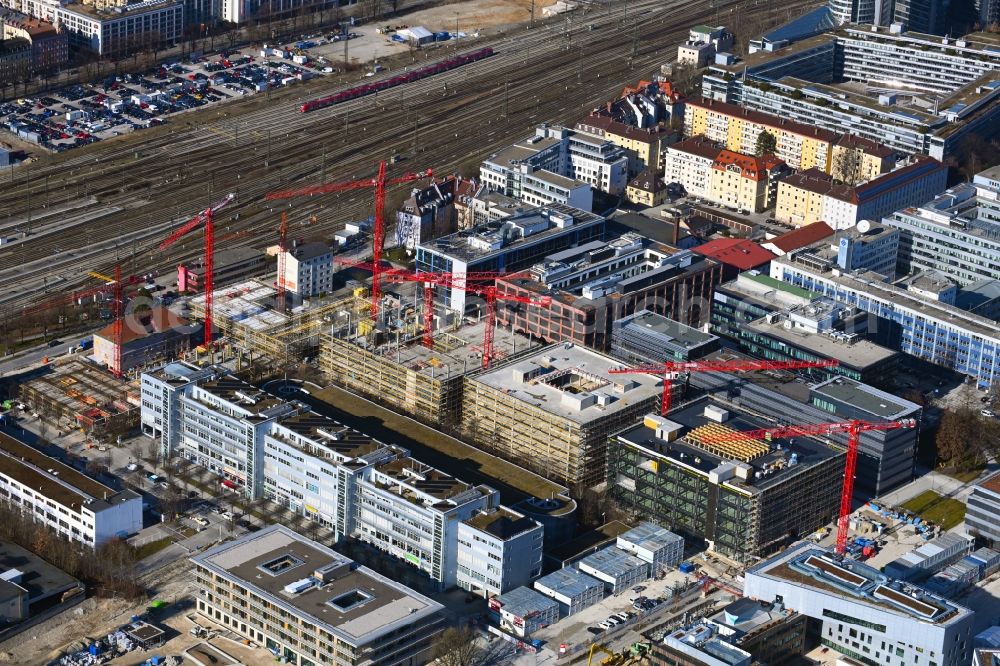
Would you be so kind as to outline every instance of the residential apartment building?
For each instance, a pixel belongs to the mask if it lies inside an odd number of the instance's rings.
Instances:
[[[404,449],[391,447],[318,414],[297,403],[287,403],[210,368],[204,370],[173,363],[157,373],[143,374],[142,431],[166,442],[165,457],[179,455],[218,474],[222,483],[251,499],[264,497],[335,531],[337,538],[357,538],[416,568],[443,589],[459,585],[460,532],[481,537],[477,544],[500,558],[461,555],[466,584],[480,581],[502,591],[519,584],[521,573],[510,558],[529,558],[534,542],[541,539],[541,526],[532,521],[517,523],[518,532],[494,534],[475,525],[461,527],[462,523],[483,513],[512,512],[500,506],[498,492],[490,487],[469,485],[410,457]]]
[[[710,183],[709,199],[729,208],[755,213],[761,212],[772,205],[777,189],[779,176],[784,170],[784,162],[772,155],[766,155],[759,157],[722,150],[713,162]]]
[[[421,272],[512,272],[528,268],[547,255],[604,237],[605,219],[598,215],[560,204],[551,204],[546,206],[518,211],[493,221],[484,222],[462,232],[424,242],[416,250],[416,269]],[[444,304],[453,311],[465,314],[466,306],[466,292],[452,287],[444,292]]]
[[[32,17],[57,25],[68,33],[69,47],[76,49],[84,49],[102,56],[128,54],[144,48],[173,44],[183,36],[184,18],[184,3],[171,0],[149,0],[115,7],[99,8],[89,4],[77,3],[64,4],[56,0],[21,0],[20,11]]]
[[[76,469],[48,456],[7,434],[0,432],[0,499],[37,523],[46,526],[68,540],[96,548],[115,538],[127,538],[142,530],[142,497],[131,490],[117,491]]]
[[[774,51],[754,53],[754,57],[737,65],[715,65],[703,76],[702,91],[705,98],[741,105],[749,112],[776,115],[790,123],[805,124],[878,142],[903,153],[923,153],[942,161],[953,153],[969,134],[992,135],[1000,122],[1000,56],[988,39],[978,39],[975,34],[955,39],[904,31],[898,24],[888,28],[862,25],[844,25],[839,30],[803,40]],[[842,83],[860,83],[867,87],[865,91]]]
[[[529,585],[542,574],[543,542],[543,527],[535,521],[513,510],[501,507],[488,511],[482,511],[458,524],[457,583],[459,587],[487,598],[494,597],[517,587]]]
[[[646,169],[630,182],[626,190],[626,199],[630,202],[641,206],[652,207],[659,206],[667,200],[668,194],[666,184],[655,169]]]
[[[53,72],[66,65],[69,60],[67,32],[50,23],[11,11],[6,12],[0,11],[0,28],[2,28],[2,39],[26,39],[32,46],[32,72]]]
[[[935,159],[924,156],[915,156],[906,164],[873,180],[851,186],[839,181],[835,177],[814,168],[785,178],[778,184],[775,216],[777,220],[801,226],[823,221],[834,229],[848,229],[855,226],[861,219],[877,220],[897,210],[927,201],[945,188],[947,180],[947,167]]]
[[[283,662],[297,666],[353,664],[360,666],[416,666],[430,660],[432,643],[445,626],[443,605],[281,525],[274,525],[221,544],[191,557],[197,590],[194,594],[197,613],[247,639]]]
[[[877,342],[972,377],[980,387],[987,388],[1000,378],[1000,326],[993,320],[967,312],[944,302],[922,298],[902,288],[885,283],[881,275],[863,272],[847,274],[833,271],[828,263],[815,261],[806,250],[771,261],[770,277],[805,289],[829,296],[840,302],[853,305],[876,316],[872,326]]]
[[[917,205],[896,212],[883,218],[883,224],[900,232],[900,248],[898,258],[898,270],[900,274],[911,274],[924,270],[934,270],[946,274],[960,285],[964,286],[986,279],[1000,279],[1000,184],[992,184],[1000,174],[1000,168],[994,167],[976,176],[972,183],[961,184]]]
[[[774,155],[794,170],[817,168],[827,173],[831,166],[833,148],[838,138],[838,134],[816,126],[795,122],[790,117],[769,115],[707,97],[688,100],[686,106],[684,120],[684,134],[689,137],[700,135],[730,151],[747,155],[755,154],[758,137],[764,130],[775,136],[777,148]]]
[[[709,199],[711,190],[712,165],[722,150],[717,143],[702,135],[697,135],[668,146],[662,156],[660,165],[667,183],[680,183],[689,196]]]
[[[32,49],[31,44],[28,40],[20,38],[0,39],[0,80],[17,83],[30,80],[32,72]]]
[[[606,139],[623,149],[628,157],[628,175],[632,178],[648,169],[655,169],[659,162],[662,151],[675,137],[675,133],[664,125],[658,124],[647,127],[637,127],[614,119],[612,110],[607,109],[613,104],[609,102],[604,109],[598,109],[576,124],[575,129]]]
[[[471,442],[485,450],[511,460],[546,477],[574,486],[588,487],[603,481],[609,435],[634,422],[659,404],[661,391],[658,378],[647,375],[611,375],[606,371],[617,364],[614,359],[573,343],[546,347],[531,355],[509,363],[501,363],[466,379],[462,415],[462,429]]]
[[[808,543],[799,544],[749,569],[745,576],[744,594],[754,599],[770,602],[781,601],[785,606],[822,623],[820,641],[824,646],[869,666],[900,662],[920,666],[959,666],[971,662],[973,646],[972,635],[974,614],[972,610],[935,596],[916,586],[892,579],[866,564],[837,557],[827,550]]]
[[[706,321],[713,287],[722,280],[722,267],[716,262],[702,257],[690,250],[680,250],[653,242],[632,231],[612,240],[589,242],[545,257],[529,269],[530,277],[498,279],[497,285],[501,292],[538,300],[547,296],[552,301],[546,306],[512,304],[498,309],[497,322],[547,342],[573,342],[605,351],[610,343],[613,322],[625,315],[648,308],[695,328]]]
[[[324,243],[311,242],[300,246],[293,247],[285,251],[284,268],[284,276],[279,275],[278,279],[284,281],[285,289],[302,298],[308,298],[333,291],[333,249]]]
[[[546,171],[587,184],[599,190],[612,194],[622,194],[627,184],[629,159],[624,150],[608,139],[588,132],[544,124],[537,127],[534,135],[491,156],[480,166],[480,179],[483,184],[506,195],[521,198],[523,175]]]
[[[1000,544],[1000,474],[996,474],[975,484],[966,502],[967,507],[965,522],[967,533],[984,539],[995,545]]]

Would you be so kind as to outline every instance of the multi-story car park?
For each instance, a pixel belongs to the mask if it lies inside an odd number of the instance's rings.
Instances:
[[[963,183],[942,193],[918,207],[900,210],[882,219],[885,225],[899,230],[900,238],[898,262],[898,272],[903,275],[926,270],[940,271],[964,286],[986,279],[995,280],[1000,278],[1000,167],[993,167],[975,176],[972,183]]]
[[[143,374],[142,419],[144,433],[160,439],[164,457],[180,455],[219,474],[225,484],[251,498],[265,497],[335,531],[337,538],[358,538],[419,569],[443,589],[461,584],[471,590],[474,582],[496,594],[526,582],[521,577],[540,575],[542,526],[522,516],[512,533],[502,518],[521,514],[500,507],[498,491],[484,485],[472,486],[410,457],[403,448],[389,446],[313,412],[302,404],[284,402],[213,368],[200,370],[172,363],[159,372]],[[461,534],[474,545],[463,547]],[[538,562],[521,571],[519,567],[525,563]],[[465,578],[459,579],[459,561]]]
[[[987,134],[994,131],[1000,118],[1000,53],[985,40],[979,41],[975,34],[956,39],[906,32],[897,25],[889,27],[846,25],[832,32],[806,39],[775,51],[759,51],[734,66],[713,66],[704,77],[702,90],[704,97],[739,105],[751,111],[761,112],[837,132],[846,132],[881,143],[906,153],[925,153],[940,160],[952,154],[964,136],[973,132]],[[859,93],[858,82],[867,88]]]
[[[182,37],[184,24],[184,3],[171,0],[149,0],[100,10],[91,4],[79,3],[62,3],[55,0],[21,0],[20,9],[30,16],[56,24],[68,31],[70,48],[89,50],[101,56],[126,54],[136,49],[175,43]]]
[[[285,663],[303,666],[338,664],[405,666],[427,662],[434,638],[444,627],[443,607],[435,601],[278,524],[219,545],[191,558],[198,589],[194,599],[197,612],[263,648]]]
[[[623,507],[635,511],[689,539],[707,543],[712,550],[737,561],[749,561],[773,552],[787,544],[790,536],[810,534],[836,516],[844,461],[843,451],[832,443],[803,437],[769,443],[746,440],[705,444],[705,436],[755,429],[769,424],[751,413],[711,397],[672,411],[669,418],[648,415],[642,424],[618,434],[608,448],[607,477],[610,495]]]
[[[820,643],[868,666],[880,666],[896,663],[919,666],[960,666],[970,662],[973,648],[972,634],[974,614],[970,609],[932,595],[917,586],[895,580],[867,565],[835,555],[827,550],[804,542],[750,568],[745,576],[744,595],[755,599],[772,602],[779,600],[788,607],[821,623]]]
[[[989,388],[1000,376],[1000,325],[995,321],[966,311],[941,301],[917,297],[910,291],[885,283],[880,275],[863,271],[849,274],[834,270],[829,263],[815,261],[807,251],[799,251],[771,261],[770,277],[804,289],[826,295],[875,315],[874,327],[877,341],[889,347],[970,376],[982,388]]]
[[[100,546],[112,539],[130,536],[142,529],[142,498],[131,490],[117,491],[4,433],[0,433],[0,499],[10,506],[19,508],[25,515],[57,532],[66,539],[94,547]]]

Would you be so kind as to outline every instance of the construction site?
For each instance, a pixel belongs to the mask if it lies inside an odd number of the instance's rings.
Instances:
[[[19,384],[19,399],[33,412],[68,426],[82,429],[95,436],[106,434],[124,434],[138,426],[140,410],[139,386],[137,382],[115,377],[103,369],[75,357],[67,360],[54,362],[46,367],[43,374]]]
[[[481,370],[486,321],[469,321],[462,326],[457,318],[454,326],[434,332],[430,348],[416,332],[414,325],[401,320],[395,330],[374,330],[370,319],[354,320],[348,327],[320,335],[320,367],[328,381],[347,389],[367,395],[440,429],[450,430],[460,423],[464,377]],[[521,334],[498,328],[493,331],[494,358],[508,360],[518,359],[539,348],[540,344]]]
[[[536,349],[529,355],[516,358],[469,376],[465,382],[462,410],[462,431],[468,439],[488,451],[510,460],[542,475],[573,486],[583,484],[588,487],[603,481],[608,438],[614,433],[634,423],[644,414],[656,408],[660,401],[661,379],[643,374],[634,378],[622,378],[607,372],[617,361],[595,351],[570,343]]]

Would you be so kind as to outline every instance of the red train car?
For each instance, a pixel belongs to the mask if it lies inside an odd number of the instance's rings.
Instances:
[[[425,78],[492,56],[494,52],[491,47],[485,47],[476,51],[452,57],[452,58],[377,82],[354,87],[332,95],[303,103],[300,108],[301,113],[305,113],[337,104],[341,102]]]

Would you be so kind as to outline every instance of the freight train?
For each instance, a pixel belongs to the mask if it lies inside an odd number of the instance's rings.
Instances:
[[[338,104],[342,102],[378,92],[403,84],[412,82],[486,58],[494,54],[492,47],[486,47],[472,52],[460,55],[379,81],[354,87],[337,93],[333,95],[303,103],[300,110],[304,113]]]

